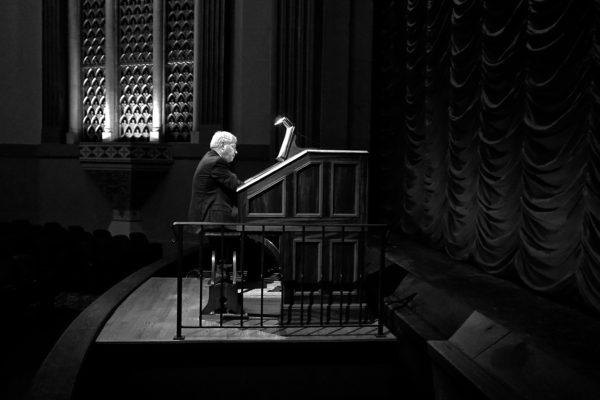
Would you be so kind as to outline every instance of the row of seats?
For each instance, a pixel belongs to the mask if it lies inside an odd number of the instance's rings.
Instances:
[[[90,232],[79,226],[65,227],[58,223],[52,222],[41,225],[31,223],[25,220],[17,220],[9,222],[0,222],[0,296],[11,303],[18,305],[25,305],[34,303],[52,305],[57,294],[63,292],[73,292],[99,295],[132,272],[162,257],[162,249],[159,243],[150,243],[143,233],[132,233],[128,236],[124,235],[113,235],[105,229],[98,229]]]

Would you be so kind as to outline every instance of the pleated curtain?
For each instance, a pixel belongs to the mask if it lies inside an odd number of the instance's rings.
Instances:
[[[600,311],[600,119],[600,0],[407,0],[403,2],[402,77],[401,123],[392,133],[397,137],[395,151],[374,146],[378,168],[394,165],[402,171],[393,183],[381,183],[401,190],[401,196],[378,196],[383,209],[393,208],[400,218],[394,229],[425,239],[428,245],[443,250],[453,259],[470,262],[484,271],[515,280],[538,292],[577,302]]]

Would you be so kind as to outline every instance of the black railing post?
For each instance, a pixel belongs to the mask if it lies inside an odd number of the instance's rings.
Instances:
[[[324,278],[324,270],[326,266],[325,257],[325,252],[326,234],[325,236],[326,225],[321,225],[321,241],[322,245],[321,258],[321,265],[320,288],[320,312],[319,321],[320,325],[323,325],[324,299],[324,293],[325,289]]]
[[[357,289],[358,313],[358,317],[359,325],[363,325],[362,315],[363,317],[363,284],[365,264],[365,251],[366,247],[365,232],[365,227],[361,225],[361,230],[360,235],[358,241],[358,250],[359,254],[358,269]]]
[[[240,326],[243,327],[244,323],[244,278],[245,256],[245,247],[246,233],[245,229],[246,225],[242,223],[241,229],[242,227],[240,246],[240,277],[241,275],[240,284]],[[234,276],[234,283],[236,279]],[[237,296],[237,289],[236,294]]]
[[[199,238],[199,249],[198,253],[199,271],[199,278],[200,282],[199,291],[199,327],[202,327],[202,315],[203,309],[202,305],[203,291],[203,282],[204,278],[203,273],[203,261],[204,255],[203,251],[204,237],[204,230],[201,225],[199,232],[197,233]]]
[[[220,253],[219,257],[220,267],[220,275],[221,273],[220,282],[220,296],[219,300],[220,308],[219,318],[221,328],[223,325],[223,320],[224,322],[223,314],[226,302],[224,295],[224,270],[225,254],[224,256],[225,251],[224,234],[225,226],[221,224],[220,247]]]
[[[384,336],[383,331],[383,308],[384,304],[383,297],[383,275],[385,262],[386,240],[387,233],[386,229],[382,228],[381,241],[380,264],[378,280],[378,308],[377,312],[378,316],[378,331],[377,336]]]
[[[265,225],[262,225],[261,234],[261,244],[260,267],[260,280],[261,284],[260,297],[260,325],[262,328],[264,321],[264,266],[265,252],[264,254],[265,248]]]
[[[306,234],[305,230],[306,226],[304,223],[302,226],[302,242],[303,252],[300,274],[300,289],[301,293],[300,300],[301,298],[300,311],[300,325],[304,325],[304,281],[305,265],[307,262],[307,251],[306,238]]]
[[[177,237],[178,251],[177,274],[177,299],[176,322],[176,335],[173,340],[182,340],[185,338],[182,334],[182,285],[183,263],[183,225],[177,225]]]
[[[285,238],[285,225],[281,225],[282,230],[281,235],[279,241],[279,247],[281,250],[279,256],[280,257],[279,262],[280,268],[279,272],[280,276],[281,293],[280,310],[280,325],[284,325],[284,305],[286,292],[285,289],[285,274],[284,272],[285,268],[283,264],[285,259],[285,245],[283,245]]]
[[[344,293],[343,286],[343,269],[345,266],[345,253],[344,249],[345,243],[345,227],[343,224],[341,227],[341,254],[342,258],[340,262],[339,271],[339,278],[340,290],[339,294],[340,298],[339,321],[340,326],[343,325],[343,300],[344,302],[343,293]]]

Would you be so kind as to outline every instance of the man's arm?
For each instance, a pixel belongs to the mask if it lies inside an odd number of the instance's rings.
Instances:
[[[239,180],[236,174],[231,171],[230,167],[226,161],[220,158],[219,158],[215,164],[211,171],[211,177],[217,180],[221,184],[226,187],[232,190],[236,190],[239,185],[243,182]]]

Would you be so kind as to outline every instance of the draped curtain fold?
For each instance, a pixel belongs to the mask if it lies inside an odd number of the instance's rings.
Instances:
[[[472,262],[489,273],[517,278],[533,290],[575,300],[585,300],[585,304],[600,311],[600,47],[599,40],[600,0],[406,0],[404,50],[404,126],[399,134],[403,136],[403,190],[401,202],[394,205],[402,211],[401,230],[422,237],[433,247],[442,248],[453,258]]]
[[[424,162],[425,142],[424,120],[425,78],[425,43],[420,39],[424,36],[427,0],[407,0],[406,17],[406,68],[405,73],[406,77],[405,100],[405,167],[403,209],[406,216],[402,221],[403,230],[410,233],[422,232],[424,191],[423,192],[425,166]]]
[[[428,44],[425,50],[425,111],[424,115],[425,133],[426,138],[424,155],[423,204],[423,231],[430,239],[431,244],[436,247],[441,248],[446,244],[444,231],[447,221],[447,201],[445,196],[439,196],[446,190],[447,180],[447,158],[448,132],[446,118],[449,101],[449,95],[450,29],[450,22],[446,17],[451,6],[451,0],[442,0],[427,2],[426,27],[426,36]]]
[[[589,157],[586,132],[589,127],[589,81],[590,25],[588,16],[590,12],[589,1],[571,0],[560,2],[530,1],[527,31],[527,59],[529,63],[526,85],[525,138],[523,146],[523,222],[520,234],[522,243],[521,258],[516,265],[520,276],[528,286],[541,291],[552,291],[573,283],[572,277],[582,261],[581,233],[584,205],[582,197]]]
[[[593,40],[591,48],[590,65],[590,74],[592,78],[590,84],[591,97],[590,128],[588,133],[589,149],[588,170],[584,190],[585,211],[584,216],[582,242],[584,253],[584,259],[581,267],[576,270],[576,274],[578,287],[584,298],[593,305],[596,310],[600,310],[600,0],[594,2],[595,10],[590,10],[590,14],[595,15],[593,26]]]
[[[373,131],[378,133],[371,137],[371,152],[379,155],[370,161],[371,182],[378,182],[371,187],[373,197],[389,199],[385,204],[370,202],[369,215],[389,221],[399,221],[402,212],[401,207],[395,206],[402,201],[403,174],[402,157],[404,147],[402,135],[397,132],[403,125],[401,117],[404,101],[404,89],[405,85],[403,56],[404,52],[398,44],[404,39],[405,25],[397,22],[403,20],[404,10],[400,2],[378,3],[381,7],[375,8],[375,16],[381,28],[374,34],[375,54],[375,63],[380,66],[380,70],[374,76],[373,83],[374,91],[380,93],[387,100],[373,111]]]
[[[524,54],[525,16],[527,8],[526,0],[496,1],[485,1],[482,13],[482,60],[480,112],[481,129],[479,138],[480,168],[479,183],[477,196],[479,208],[476,218],[476,246],[474,259],[483,269],[491,273],[506,275],[511,275],[518,252],[519,244],[519,231],[521,224],[521,205],[520,200],[522,192],[521,175],[521,149],[523,131],[524,81],[524,73],[521,64]]]
[[[478,210],[477,197],[479,163],[478,150],[479,141],[478,134],[480,127],[479,112],[480,108],[481,44],[481,2],[477,0],[453,0],[451,20],[452,25],[451,40],[450,85],[450,102],[448,112],[448,179],[447,196],[448,202],[446,251],[452,257],[458,259],[468,259],[472,254],[475,241],[475,219]]]

